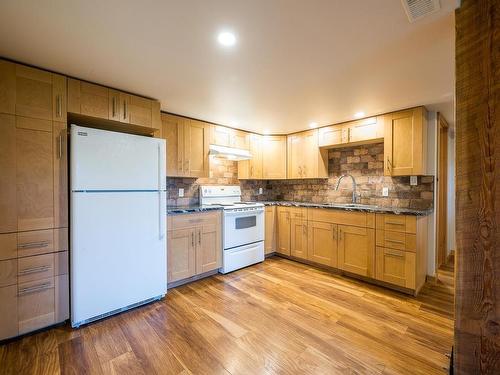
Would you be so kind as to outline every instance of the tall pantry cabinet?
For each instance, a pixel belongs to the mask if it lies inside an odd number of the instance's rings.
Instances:
[[[19,335],[64,321],[69,317],[68,267],[67,140],[66,77],[0,59],[0,317],[0,340]]]

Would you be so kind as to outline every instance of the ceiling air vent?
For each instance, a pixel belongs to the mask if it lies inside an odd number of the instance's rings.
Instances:
[[[440,5],[439,0],[401,0],[410,22],[413,22],[425,16],[440,10]]]

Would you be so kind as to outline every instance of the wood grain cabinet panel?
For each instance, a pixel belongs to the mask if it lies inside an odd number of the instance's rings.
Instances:
[[[0,213],[0,233],[4,233],[17,231],[17,185],[16,181],[17,175],[17,157],[16,148],[17,144],[16,135],[16,123],[14,115],[0,114]],[[0,64],[3,62],[0,59]]]
[[[287,176],[292,179],[303,178],[327,178],[328,152],[326,149],[320,149],[318,143],[318,129],[306,131],[287,136],[287,155],[288,171]]]
[[[18,256],[21,257],[37,255],[49,253],[53,252],[55,247],[54,244],[54,232],[51,228],[46,230],[19,232],[17,234],[17,241]]]
[[[168,114],[161,114],[161,137],[166,140],[167,146],[167,176],[182,176],[184,170],[182,146],[183,144],[182,125],[179,125],[183,118]]]
[[[5,234],[0,234],[0,260],[4,260],[13,259],[17,258],[18,254],[17,247],[17,233],[7,233]]]
[[[10,114],[14,115],[16,112],[16,64],[11,62],[0,59],[0,113],[5,114]]]
[[[67,131],[66,123],[58,122],[54,122],[53,125],[53,181],[54,207],[54,227],[68,227],[68,154]]]
[[[18,259],[9,259],[0,261],[0,288],[8,286],[17,284],[17,271]]]
[[[70,78],[68,81],[68,112],[79,114],[96,118],[109,119],[109,89],[106,87],[91,83]]]
[[[385,124],[384,137],[384,164],[385,162],[384,174],[390,176],[422,175],[426,174],[427,154],[427,110],[423,107],[418,107],[409,110],[401,111],[388,114],[383,116]]]
[[[290,255],[294,257],[303,259],[307,259],[307,242],[308,235],[307,231],[308,229],[306,220],[292,217],[290,220]]]
[[[376,279],[406,288],[413,289],[415,288],[416,265],[416,255],[415,253],[392,249],[377,246],[376,251]]]
[[[277,239],[277,224],[276,206],[265,206],[265,239],[264,244],[265,250],[265,254],[269,254],[276,251]]]
[[[287,147],[286,136],[262,136],[262,179],[286,179],[287,175]]]
[[[18,282],[21,283],[36,281],[42,279],[50,278],[54,276],[54,255],[50,253],[51,254],[46,254],[27,257],[22,258],[18,259]]]
[[[337,225],[333,224],[318,222],[308,222],[308,235],[307,258],[309,261],[333,267],[337,267],[338,250],[337,247]]]
[[[287,207],[283,207],[279,206],[281,207],[277,207],[277,220],[278,234],[277,238],[278,242],[277,247],[277,252],[284,255],[291,255],[290,248],[290,236],[291,232],[290,219],[290,209]]]
[[[17,284],[5,287],[0,287],[0,340],[2,340],[13,337],[18,335],[18,293]]]
[[[318,147],[330,147],[342,145],[348,142],[348,131],[346,126],[340,125],[333,125],[324,127],[318,129]]]
[[[196,273],[201,274],[209,271],[216,270],[221,267],[221,247],[222,249],[221,236],[220,223],[215,223],[208,225],[204,225],[196,229],[197,244],[196,247]]]
[[[182,146],[184,169],[184,175],[191,177],[207,177],[209,172],[208,147],[208,134],[207,126],[202,122],[194,120],[188,120],[183,123],[183,137],[184,141]]]
[[[178,230],[169,231],[168,235],[167,260],[168,282],[173,282],[194,276],[196,274],[195,231],[194,229],[176,229]]]
[[[252,156],[251,160],[246,160],[238,162],[238,179],[262,179],[263,175],[262,171],[263,165],[263,140],[261,135],[255,134],[249,134],[249,150]]]
[[[366,277],[375,277],[375,236],[374,229],[342,225],[338,225],[338,267],[343,270]]]
[[[55,298],[55,304],[54,308],[55,312],[55,319],[54,317],[56,323],[62,322],[70,318],[69,299],[69,276],[66,272],[66,274],[59,275],[54,278],[55,286],[54,292]]]
[[[54,278],[42,279],[26,283],[18,284],[18,320],[19,334],[25,333],[54,324],[55,322],[55,293]]]
[[[239,130],[223,126],[215,125],[210,125],[210,144],[249,150],[250,144],[249,137],[249,133]]]

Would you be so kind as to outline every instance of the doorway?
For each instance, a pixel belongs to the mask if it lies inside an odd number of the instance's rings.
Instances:
[[[437,173],[436,186],[437,190],[436,213],[437,230],[436,235],[436,270],[438,270],[447,263],[448,256],[447,215],[448,180],[448,124],[442,115],[438,112],[437,117],[437,124],[438,128],[437,133]]]

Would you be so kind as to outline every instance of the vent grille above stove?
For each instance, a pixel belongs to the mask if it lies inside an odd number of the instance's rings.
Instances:
[[[431,14],[440,10],[440,4],[439,0],[402,0],[402,4],[405,10],[407,15],[410,22],[413,22],[427,15]]]

